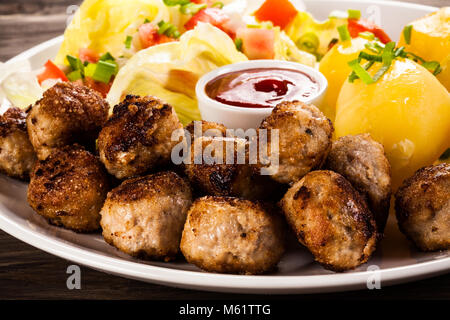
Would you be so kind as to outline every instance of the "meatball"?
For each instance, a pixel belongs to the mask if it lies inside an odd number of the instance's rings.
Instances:
[[[29,175],[36,160],[36,156],[33,147],[29,140],[26,125],[26,113],[17,108],[9,108],[0,118],[0,171],[12,177],[25,180],[29,178]]]
[[[260,136],[261,134],[261,129],[267,129],[267,144],[268,154],[270,155],[272,151],[271,145],[272,133],[268,130],[275,129],[279,129],[279,164],[278,171],[270,177],[281,183],[290,184],[295,183],[312,169],[319,168],[325,160],[331,147],[331,138],[334,129],[330,120],[326,118],[320,110],[312,105],[307,105],[298,101],[293,102],[284,102],[276,106],[270,115],[260,124]],[[256,167],[264,166],[260,163]]]
[[[280,203],[289,224],[298,238],[299,242],[308,248],[314,256],[316,260],[326,268],[335,271],[343,271],[352,269],[368,261],[375,249],[377,237],[376,225],[373,215],[369,210],[363,198],[344,177],[337,173],[325,171],[314,171],[308,174],[290,188]]]
[[[223,125],[218,123],[205,121],[204,119],[200,121],[194,121],[189,124],[184,128],[190,133],[191,141],[194,141],[195,135],[197,135],[197,138],[203,136],[226,137],[226,132],[227,128]],[[195,128],[199,128],[197,132],[195,132]]]
[[[172,141],[172,132],[178,129],[182,129],[182,125],[172,107],[153,97],[141,97],[128,95],[124,101],[114,107],[113,114],[101,131],[98,140],[98,146],[101,159],[109,173],[120,179],[124,179],[140,175],[159,166],[170,163],[172,148],[180,141]]]
[[[266,209],[259,203],[254,203],[247,200],[227,197],[216,197],[208,196],[196,200],[189,211],[187,219],[185,224],[181,241],[181,250],[187,261],[207,271],[224,273],[255,274],[265,273],[274,269],[281,258],[284,251],[284,231],[282,221],[277,214]]]
[[[95,141],[101,128],[105,122],[108,116],[109,105],[97,92],[87,87],[68,82],[62,82],[55,85],[43,93],[43,99],[36,102],[31,109],[27,117],[27,127],[30,140],[40,160],[45,159],[52,151],[52,149],[62,147],[76,142],[94,149]]]
[[[238,196],[242,197],[251,196],[251,183],[252,171],[249,165],[245,164],[246,160],[246,140],[237,138],[202,137],[196,139],[191,146],[191,160],[189,164],[185,164],[185,172],[193,186],[199,189],[206,194],[213,195],[234,196]],[[244,164],[237,164],[238,155],[238,149],[241,150],[244,158]],[[231,161],[227,165],[227,154],[229,151],[231,155]],[[198,149],[201,153],[196,151],[195,144],[202,147]],[[231,147],[230,152],[227,148],[227,142]]]
[[[388,160],[385,155],[383,146],[371,138],[370,134],[363,134],[352,136],[344,136],[333,142],[331,150],[326,163],[326,168],[341,174],[364,196],[376,220],[379,235],[383,234],[389,212],[391,193],[391,182],[390,165]]]
[[[28,203],[36,212],[49,220],[52,224],[79,232],[90,232],[98,230],[100,226],[100,211],[107,195],[109,184],[107,175],[99,159],[77,145],[54,149],[46,159],[37,162],[32,172],[28,192]]]
[[[192,202],[190,186],[181,178],[173,172],[161,172],[156,174],[124,181],[121,185],[108,193],[107,199],[101,211],[101,224],[105,241],[127,254],[137,257],[168,261],[176,257],[179,250],[179,246],[184,223],[186,219],[187,212]]]
[[[396,200],[395,204],[396,214],[400,230],[419,248],[424,251],[430,251],[450,249],[450,164],[445,163],[437,165],[423,168],[419,170],[411,177],[405,180],[403,184],[396,193]]]

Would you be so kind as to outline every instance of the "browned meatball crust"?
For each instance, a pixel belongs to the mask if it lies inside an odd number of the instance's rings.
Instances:
[[[326,268],[335,271],[343,271],[352,269],[368,261],[375,249],[377,236],[376,225],[373,215],[369,210],[364,200],[345,178],[333,171],[312,171],[290,188],[280,203],[289,224],[297,236],[299,242],[308,248],[314,256],[316,260]]]
[[[334,130],[331,121],[325,117],[319,109],[312,105],[307,105],[298,101],[281,103],[275,107],[270,115],[260,124],[260,129],[267,129],[268,142],[267,146],[270,155],[271,149],[271,138],[270,129],[279,129],[279,167],[277,172],[270,177],[281,183],[290,184],[295,183],[307,173],[313,169],[318,168],[324,163],[331,147],[331,138]],[[263,165],[257,164],[258,169]]]
[[[191,159],[191,163],[185,165],[185,172],[194,187],[200,189],[203,193],[211,195],[236,196],[245,198],[252,196],[252,190],[251,186],[252,180],[252,171],[249,165],[245,163],[241,164],[237,164],[238,153],[238,149],[242,150],[245,162],[247,143],[245,139],[233,138],[223,138],[201,137],[191,144],[191,150],[190,155]],[[227,164],[227,140],[233,151],[233,163]],[[211,158],[209,162],[205,160],[205,156],[210,154],[208,150],[216,149],[220,153],[214,153],[214,158]],[[197,152],[195,146],[195,142],[200,147]]]
[[[29,140],[26,125],[26,113],[17,108],[9,108],[4,114],[0,116],[0,171],[12,177],[25,180],[28,179],[32,168],[36,160],[36,156],[33,147]]]
[[[371,138],[370,134],[362,134],[353,136],[344,136],[333,142],[325,167],[342,175],[364,196],[376,220],[379,235],[383,234],[389,212],[391,192],[391,171],[389,162],[384,152],[383,146]]]
[[[173,172],[161,172],[152,175],[126,180],[118,187],[110,191],[101,212],[101,224],[105,241],[128,254],[140,258],[169,261],[175,258],[179,250],[181,236],[188,210],[192,202],[192,197],[190,187],[187,182]]]
[[[172,148],[180,141],[172,141],[172,132],[178,129],[182,129],[182,125],[172,107],[153,97],[140,97],[128,95],[122,103],[114,107],[113,114],[101,131],[98,140],[98,146],[101,160],[104,164],[108,172],[120,179],[128,178],[140,175],[159,166],[170,163]]]
[[[62,147],[76,142],[93,148],[96,139],[101,128],[105,122],[108,116],[109,105],[96,91],[87,87],[68,82],[60,82],[44,92],[43,98],[35,103],[28,114],[27,121],[28,134],[39,159],[43,160],[50,154],[53,148]]]
[[[46,159],[37,162],[32,172],[28,192],[28,203],[37,213],[48,219],[50,223],[79,232],[90,232],[100,229],[100,212],[107,194],[109,185],[107,175],[99,159],[79,146],[67,146],[61,149],[55,149]]]
[[[189,211],[183,232],[181,243],[181,250],[187,261],[209,272],[248,274],[259,274],[273,270],[281,258],[284,251],[284,238],[285,234],[283,222],[276,213],[264,208],[261,204],[239,199],[226,197],[213,197],[209,196],[196,200]]]
[[[424,251],[446,250],[450,248],[450,164],[445,163],[437,165],[426,167],[419,170],[411,177],[405,180],[403,184],[396,193],[396,201],[395,206],[397,218],[400,230],[419,248]]]

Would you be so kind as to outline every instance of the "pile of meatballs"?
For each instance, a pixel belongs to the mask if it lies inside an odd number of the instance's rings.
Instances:
[[[172,149],[180,142],[172,140],[172,133],[183,127],[172,107],[153,97],[128,96],[109,113],[109,105],[98,93],[86,87],[69,83],[58,83],[44,93],[43,98],[24,111],[12,108],[0,117],[0,169],[9,176],[30,181],[27,196],[29,205],[52,224],[78,232],[94,232],[100,230],[106,242],[129,255],[144,259],[169,261],[179,258],[181,252],[187,261],[209,272],[248,274],[259,274],[273,271],[284,254],[287,236],[291,233],[313,254],[317,262],[327,269],[340,272],[352,269],[368,261],[382,238],[389,211],[391,192],[390,166],[382,146],[367,134],[343,137],[333,142],[333,125],[318,108],[295,101],[280,103],[261,124],[259,129],[279,129],[279,169],[272,175],[263,177],[260,173],[265,164],[229,164],[225,161],[209,164],[183,163],[177,166],[171,162]],[[450,164],[442,164],[421,169],[412,177],[406,180],[396,195],[396,212],[400,230],[421,250],[442,250],[450,247]],[[188,147],[193,158],[196,139],[203,150],[219,139],[231,139],[236,146],[249,144],[246,139],[225,137],[227,128],[220,124],[202,121],[202,132]],[[194,125],[190,124],[184,129],[194,138]],[[209,136],[210,128],[221,134]],[[220,157],[226,158],[226,151]]]

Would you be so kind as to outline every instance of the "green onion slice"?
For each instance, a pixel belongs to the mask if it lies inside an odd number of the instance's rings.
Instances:
[[[99,61],[96,66],[95,70],[92,76],[93,79],[104,83],[109,83],[112,76],[116,74],[117,72],[117,64],[109,62],[103,61]]]
[[[106,52],[106,53],[102,55],[99,59],[101,61],[115,61],[115,58],[108,52]]]
[[[355,19],[357,20],[361,18],[361,11],[359,10],[355,10],[349,9],[348,12],[348,19]]]
[[[216,2],[212,4],[211,7],[216,7],[220,9],[222,9],[224,7],[224,3],[222,2]]]
[[[180,12],[186,15],[193,15],[200,11],[201,10],[207,8],[207,4],[203,3],[205,4],[187,3],[189,4],[185,4],[180,7]]]
[[[130,49],[131,48],[132,38],[133,40],[132,36],[127,36],[124,43],[126,48],[126,49]]]
[[[413,26],[411,25],[406,26],[403,30],[403,33],[406,44],[408,44],[408,46],[411,42],[411,37]]]
[[[311,53],[315,53],[320,45],[320,41],[318,37],[315,33],[311,32],[308,32],[301,36],[296,42],[297,47],[302,50]]]
[[[359,33],[359,37],[369,40],[373,40],[375,39],[375,35],[372,32],[367,31]]]
[[[347,25],[342,25],[337,28],[339,33],[340,39],[342,42],[350,40],[351,38]]]
[[[190,0],[163,0],[163,3],[167,6],[168,6],[185,5],[190,3]]]
[[[81,72],[81,70],[76,70],[71,72],[67,75],[67,77],[71,82],[76,81],[83,78],[83,76]]]
[[[236,38],[234,42],[235,42],[236,49],[239,51],[242,51],[243,41],[241,38]]]

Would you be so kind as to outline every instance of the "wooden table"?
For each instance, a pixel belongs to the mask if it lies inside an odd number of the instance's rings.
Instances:
[[[82,290],[67,290],[66,285],[67,274],[66,270],[70,262],[43,252],[12,237],[0,230],[0,299],[237,299],[259,299],[270,298],[267,296],[233,295],[176,289],[168,287],[148,284],[113,276],[82,267]],[[28,48],[63,33],[67,17],[71,12],[69,5],[79,3],[79,0],[17,0],[12,3],[0,0],[0,61],[4,61]],[[290,298],[323,299],[365,299],[369,298],[386,299],[450,299],[450,274],[409,284],[385,288],[381,290],[314,295],[290,296]],[[419,1],[415,0],[408,2],[424,3],[437,6],[450,6],[450,0],[443,0]],[[284,299],[282,295],[273,298]]]

